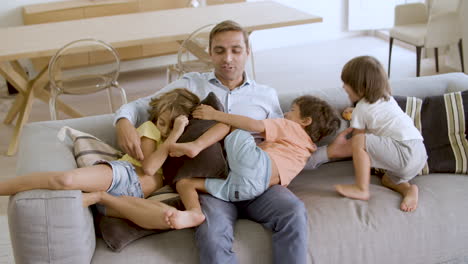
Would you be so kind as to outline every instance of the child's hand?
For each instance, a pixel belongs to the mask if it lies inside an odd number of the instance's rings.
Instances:
[[[174,121],[174,129],[178,129],[182,130],[187,126],[189,122],[187,116],[183,115],[179,115]]]
[[[342,112],[342,116],[345,120],[349,120],[347,121],[351,120],[352,116],[352,113],[354,109],[354,107],[348,107]]]
[[[214,120],[214,116],[217,111],[212,107],[208,105],[203,105],[203,104],[199,106],[192,112],[192,116],[195,118],[206,120]]]

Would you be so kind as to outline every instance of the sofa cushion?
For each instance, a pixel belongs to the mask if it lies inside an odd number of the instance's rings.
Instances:
[[[163,172],[166,184],[174,184],[179,180],[185,178],[201,177],[206,178],[212,177],[217,178],[227,178],[228,169],[226,160],[224,156],[222,142],[220,141],[207,148],[202,151],[194,158],[190,158],[186,156],[176,157],[168,157],[163,166]],[[195,140],[210,128],[217,123],[217,121],[196,119],[192,118],[189,123],[184,132],[177,142],[181,143],[194,141]],[[224,111],[223,107],[214,93],[210,92],[209,95],[200,103],[212,106],[216,110]]]
[[[467,124],[466,119],[468,107],[468,91],[463,92],[457,92],[445,94],[441,96],[434,96],[425,98],[424,100],[421,114],[422,118],[422,129],[428,156],[429,172],[447,173],[468,174],[468,142],[466,138],[466,128]]]
[[[443,95],[426,97],[424,100],[414,97],[408,97],[394,96],[399,105],[413,120],[415,125],[422,133],[428,156],[428,161],[420,174],[439,173],[457,173],[468,174],[468,158],[466,153],[468,153],[468,142],[466,138],[466,118],[468,107],[468,91],[462,92],[447,93]]]
[[[123,153],[117,150],[108,144],[103,141],[92,135],[72,128],[67,126],[63,126],[59,131],[57,135],[58,139],[63,142],[65,141],[67,136],[70,138],[73,143],[73,153],[78,167],[86,167],[94,165],[95,162],[99,160],[107,160],[109,161],[117,159],[121,157]]]
[[[164,232],[166,230],[155,230],[145,229],[138,226],[129,220],[105,216],[99,216],[98,220],[100,232],[103,240],[112,251],[119,252],[129,244],[138,239],[152,234]],[[151,195],[148,199],[165,203],[180,210],[185,210],[178,194],[169,186],[165,186]]]
[[[8,221],[10,228],[10,235],[15,255],[15,263],[90,263],[95,249],[95,237],[92,217],[88,209],[82,207],[82,196],[81,191],[75,190],[58,190],[54,191],[48,190],[31,190],[18,193],[16,195],[10,196],[8,208]]]

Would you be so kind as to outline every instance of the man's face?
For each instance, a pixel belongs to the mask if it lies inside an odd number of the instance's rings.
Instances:
[[[232,31],[226,31],[217,34],[213,37],[211,45],[210,55],[214,65],[216,77],[224,84],[234,82],[242,82],[243,75],[245,64],[250,52],[246,46],[242,32]]]

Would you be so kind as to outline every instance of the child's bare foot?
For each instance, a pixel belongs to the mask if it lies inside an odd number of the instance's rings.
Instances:
[[[193,158],[198,155],[201,150],[201,149],[198,148],[194,142],[188,142],[186,143],[175,143],[170,146],[169,155],[172,157],[178,157],[186,155],[187,156],[191,158]]]
[[[349,198],[363,200],[367,200],[370,198],[370,194],[368,190],[367,191],[363,190],[356,185],[355,184],[343,185],[345,184],[341,184],[339,185],[335,185],[335,190],[336,188],[337,192],[344,196]]]
[[[412,212],[417,209],[418,203],[418,187],[415,185],[411,185],[404,196],[402,201],[400,207],[401,210],[407,212]]]
[[[178,229],[188,228],[198,226],[204,222],[205,221],[205,217],[201,212],[189,210],[183,211],[175,210],[165,215],[167,215],[166,220],[171,227],[171,228]]]
[[[88,207],[99,202],[101,199],[101,193],[99,192],[92,192],[90,193],[82,193],[82,203],[84,208]]]

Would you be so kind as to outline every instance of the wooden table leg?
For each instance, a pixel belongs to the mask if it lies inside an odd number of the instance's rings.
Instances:
[[[10,143],[7,153],[8,156],[12,156],[16,154],[20,135],[23,127],[26,122],[27,122],[33,102],[34,96],[34,90],[30,89],[28,93],[26,95],[24,104],[19,116],[18,120],[17,120],[14,132],[13,137]]]
[[[23,107],[24,101],[25,101],[24,98],[23,93],[18,93],[16,96],[15,101],[14,101],[12,106],[6,116],[4,120],[4,124],[11,124],[12,122]]]
[[[29,82],[25,93],[25,97],[23,105],[16,124],[12,140],[10,143],[7,153],[8,156],[12,156],[16,154],[19,140],[24,124],[26,124],[28,120],[34,99],[35,95],[38,91],[43,90],[48,81],[48,78],[46,69],[43,69],[37,76],[35,79]]]
[[[28,84],[29,86],[29,81],[26,74],[17,61],[12,62],[4,62],[0,63],[0,74],[2,74],[8,82],[12,84],[18,92],[19,92],[15,101],[4,120],[4,124],[10,124],[14,119],[21,109],[24,102],[24,97],[27,90]]]
[[[59,111],[61,111],[71,117],[76,118],[83,117],[83,115],[79,112],[62,101],[57,98],[56,101],[57,107]],[[36,97],[48,104],[49,102],[50,96],[50,92],[44,89],[42,90],[36,94]]]

